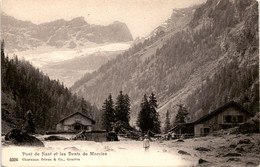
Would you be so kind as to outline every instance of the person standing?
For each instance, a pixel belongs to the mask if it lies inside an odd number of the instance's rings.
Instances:
[[[149,140],[147,135],[145,135],[144,138],[143,142],[143,146],[145,149],[145,151],[146,153],[150,151],[149,150],[150,145]]]

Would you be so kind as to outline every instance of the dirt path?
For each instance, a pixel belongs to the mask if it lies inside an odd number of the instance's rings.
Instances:
[[[260,134],[255,134],[251,135],[232,135],[220,137],[205,137],[190,139],[185,139],[182,143],[175,140],[165,141],[156,141],[150,142],[151,146],[148,153],[145,153],[142,141],[127,140],[118,142],[102,142],[80,141],[44,141],[45,147],[43,148],[34,148],[3,145],[2,148],[2,159],[5,166],[15,166],[15,164],[19,166],[40,166],[44,165],[59,166],[136,166],[201,166],[258,166],[260,163]],[[10,162],[10,158],[18,158],[18,162]],[[198,164],[200,158],[208,162]],[[38,161],[33,162],[29,159],[34,159],[38,159]],[[23,153],[31,153],[32,155],[23,155]],[[39,155],[34,155],[39,152]],[[41,139],[44,137],[38,137]]]
[[[15,165],[22,166],[41,166],[43,165],[60,166],[126,166],[188,166],[194,165],[197,163],[183,159],[178,153],[168,152],[164,145],[160,143],[156,142],[151,142],[151,146],[149,152],[145,154],[142,141],[130,141],[110,142],[106,142],[100,143],[88,141],[44,141],[45,147],[43,148],[35,148],[12,146],[2,146],[3,156],[2,158],[5,166],[11,166]],[[17,164],[8,160],[13,157],[18,158],[19,162],[18,160]],[[35,162],[31,162],[36,159],[34,158],[39,159]],[[37,152],[40,155],[35,156]],[[27,155],[23,154],[27,152]],[[57,155],[53,154],[57,153]]]

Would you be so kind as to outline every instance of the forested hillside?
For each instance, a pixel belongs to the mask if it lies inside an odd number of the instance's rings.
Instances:
[[[258,2],[254,0],[209,0],[196,9],[190,8],[183,10],[174,10],[172,17],[161,28],[156,30],[154,34],[141,43],[135,45],[123,54],[104,65],[97,71],[91,74],[87,74],[72,87],[73,91],[84,97],[88,100],[100,106],[110,92],[114,96],[121,90],[127,93],[132,100],[131,122],[134,123],[138,113],[142,95],[154,92],[158,98],[159,109],[161,121],[164,121],[167,109],[172,123],[178,109],[177,104],[184,104],[189,113],[189,121],[196,119],[229,101],[234,100],[255,113],[258,111],[259,94],[258,69],[258,56],[259,52],[258,41]]]
[[[1,94],[2,106],[1,104],[2,119],[11,126],[20,129],[25,125],[25,113],[30,110],[31,110],[36,127],[36,131],[39,132],[54,129],[56,124],[62,118],[74,112],[79,111],[93,117],[97,108],[84,100],[79,98],[71,93],[69,89],[65,87],[56,80],[50,80],[48,76],[44,75],[37,69],[32,66],[29,62],[22,60],[18,60],[18,58],[10,59],[4,54],[4,45],[2,42],[1,51]]]

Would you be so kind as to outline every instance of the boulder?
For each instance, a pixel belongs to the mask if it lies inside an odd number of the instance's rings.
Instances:
[[[249,144],[242,144],[237,146],[235,150],[241,153],[242,152],[251,153],[249,152],[254,153],[258,152],[257,148],[258,149],[260,147],[258,147],[253,143]]]
[[[254,166],[258,166],[253,162],[250,161],[246,163],[246,166],[252,166],[250,167]]]
[[[179,149],[178,153],[184,155],[192,155],[186,152],[187,151],[180,150]]]
[[[44,138],[45,140],[54,141],[63,140],[67,141],[68,139],[64,137],[58,136],[50,136],[46,138]]]
[[[40,140],[33,136],[29,135],[28,134],[21,131],[17,129],[12,129],[10,132],[5,135],[5,139],[6,141],[10,141],[10,143],[15,145],[22,146],[33,146],[44,147],[43,141],[42,143]]]
[[[242,146],[238,146],[238,148],[237,146],[235,150],[239,152],[244,152],[245,151],[243,147]]]
[[[241,156],[241,154],[239,153],[228,153],[225,155],[223,156],[226,157],[237,156]]]
[[[240,161],[240,159],[238,158],[229,158],[227,161],[227,162],[232,161]]]
[[[237,145],[233,143],[228,146],[231,148],[236,148]]]
[[[208,161],[201,159],[199,159],[198,163],[200,164],[205,163],[209,162]]]
[[[196,148],[195,149],[195,150],[200,151],[212,151],[210,149],[202,147],[198,147]]]
[[[251,143],[250,139],[242,139],[238,141],[238,144],[250,144]]]

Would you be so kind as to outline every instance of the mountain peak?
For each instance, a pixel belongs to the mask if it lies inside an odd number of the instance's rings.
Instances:
[[[73,24],[78,24],[76,25],[81,24],[89,24],[84,20],[86,19],[82,16],[80,17],[73,18],[71,21],[68,21]]]
[[[125,25],[125,23],[118,21],[114,21],[113,24],[121,24]]]
[[[47,45],[59,48],[63,47],[74,48],[78,46],[83,46],[87,42],[99,43],[116,42],[127,42],[132,40],[132,36],[126,24],[118,21],[116,21],[112,24],[106,26],[96,25],[91,25],[86,22],[84,17],[76,17],[69,21],[62,19],[57,20],[37,25],[30,22],[25,21],[21,21],[11,16],[9,16],[2,12],[2,27],[4,33],[1,35],[6,42],[6,51],[10,52],[26,50],[32,48]],[[19,41],[15,44],[13,40]]]

